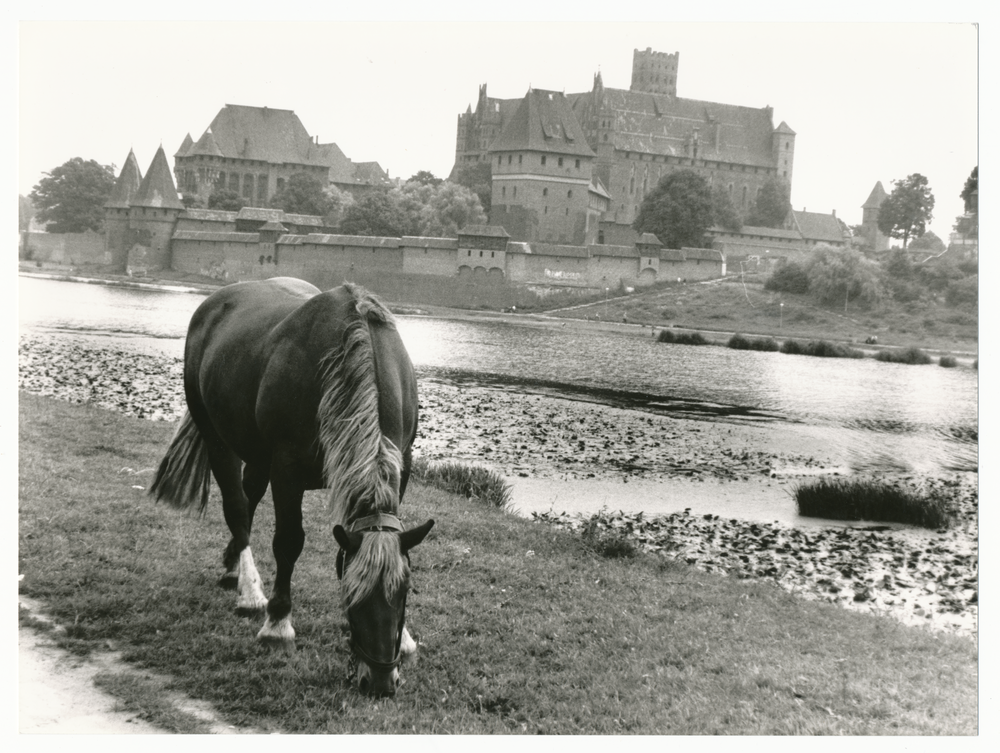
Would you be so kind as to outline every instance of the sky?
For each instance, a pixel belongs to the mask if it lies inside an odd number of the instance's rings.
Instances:
[[[589,91],[599,70],[606,87],[628,89],[634,48],[679,53],[678,96],[686,98],[755,107],[773,106],[775,127],[783,120],[797,133],[792,198],[794,208],[836,214],[849,224],[861,223],[861,207],[877,180],[891,193],[893,182],[916,172],[926,176],[937,201],[930,229],[945,240],[963,207],[959,194],[978,157],[978,27],[969,22],[916,22],[598,23],[558,21],[543,14],[537,20],[456,22],[457,12],[426,21],[220,21],[22,21],[18,23],[18,193],[27,195],[47,171],[76,156],[120,167],[132,148],[144,174],[160,144],[171,161],[187,132],[197,141],[225,103],[295,110],[310,135],[334,142],[355,162],[376,161],[392,176],[404,179],[423,169],[447,177],[454,162],[457,115],[476,103],[479,85],[486,83],[490,97],[518,98],[531,87],[576,92]]]

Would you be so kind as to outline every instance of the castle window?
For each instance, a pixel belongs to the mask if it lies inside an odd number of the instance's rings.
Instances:
[[[516,198],[517,194],[517,188],[515,185],[512,192],[513,198]]]
[[[742,202],[742,208],[746,208],[747,202],[747,186],[743,186],[742,197],[741,204]]]
[[[512,156],[514,155],[508,155],[508,163],[509,165],[512,164]]]
[[[506,193],[506,186],[502,187],[502,197],[505,197]]]
[[[471,256],[471,250],[472,249],[468,250],[467,254],[470,258]]]
[[[558,166],[561,167],[563,166],[563,159],[564,158],[560,157],[558,159]]]
[[[491,251],[491,258],[494,258],[495,256],[495,251]]]
[[[225,188],[226,182],[226,174],[224,171],[220,171],[216,181],[216,188],[221,190]]]
[[[258,175],[258,201],[265,202],[267,198],[267,193],[268,181],[266,175]]]
[[[576,159],[575,161],[575,165],[576,169],[579,169],[581,164],[580,159]]]
[[[569,209],[567,207],[565,210],[565,214],[567,217],[569,213]]]
[[[790,142],[786,142],[785,147],[786,147],[786,151],[790,149]]]
[[[541,158],[541,165],[546,165],[546,159],[547,159],[545,155],[542,155]]]
[[[518,155],[518,160],[520,166],[523,162],[523,155]]]
[[[547,215],[547,213],[548,207],[546,206],[544,207],[544,211],[543,213]]]
[[[500,156],[498,156],[498,166],[502,165],[502,155]]]
[[[572,189],[570,189],[567,194],[567,198],[572,198],[573,194],[573,193]]]
[[[253,196],[254,180],[254,176],[250,174],[245,174],[243,177],[243,190],[242,195],[247,198],[251,198]]]
[[[279,193],[283,190],[285,181],[284,178],[283,178],[278,177],[277,180],[276,184],[277,190]]]
[[[548,190],[547,188],[543,188],[543,192],[542,193],[543,197],[546,197],[548,194]]]
[[[608,141],[608,134],[604,134],[603,140],[606,142]]]

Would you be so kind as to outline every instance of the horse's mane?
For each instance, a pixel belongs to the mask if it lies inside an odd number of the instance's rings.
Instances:
[[[345,609],[353,607],[376,589],[380,581],[387,602],[404,583],[408,574],[407,559],[401,555],[398,535],[386,532],[370,532],[365,534],[359,550],[344,573],[341,584],[342,601]]]
[[[376,378],[376,364],[369,325],[396,328],[391,311],[361,287],[344,283],[353,300],[342,342],[328,353],[321,365],[323,394],[319,405],[318,438],[324,453],[324,482],[331,490],[330,502],[335,522],[344,525],[361,516],[378,512],[395,514],[398,510],[402,457],[400,449],[382,433],[379,421],[379,396]]]

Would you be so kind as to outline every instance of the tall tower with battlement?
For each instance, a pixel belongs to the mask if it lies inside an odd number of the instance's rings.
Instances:
[[[645,51],[634,49],[632,75],[629,91],[677,97],[677,79],[679,59],[679,52],[670,53],[658,52],[647,47]]]

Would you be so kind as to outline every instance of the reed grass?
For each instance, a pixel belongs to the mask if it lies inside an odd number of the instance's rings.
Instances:
[[[939,366],[946,368],[955,368],[958,364],[957,359],[953,356],[947,355],[945,356],[941,356],[939,360]]]
[[[806,344],[793,340],[785,340],[780,349],[782,353],[790,354],[829,358],[864,358],[864,352],[845,345],[821,340],[810,341]]]
[[[879,351],[874,355],[878,361],[914,365],[923,365],[931,363],[932,360],[930,356],[920,349],[916,347],[911,347],[901,350],[894,350],[888,349]]]
[[[423,458],[415,458],[410,471],[415,478],[428,485],[475,500],[502,510],[508,510],[511,504],[511,488],[501,475],[491,469],[452,461],[432,463]]]
[[[740,350],[750,350],[768,352],[776,352],[780,350],[778,342],[772,337],[748,337],[738,333],[732,336],[727,343],[728,348]]]
[[[700,333],[696,332],[692,333],[676,333],[668,329],[661,329],[658,335],[657,342],[663,343],[689,345],[707,345],[711,343]]]
[[[800,515],[840,520],[894,522],[914,525],[932,529],[948,528],[952,521],[952,516],[947,506],[941,498],[933,494],[927,494],[898,484],[869,479],[824,478],[817,481],[801,485],[794,492]]]

